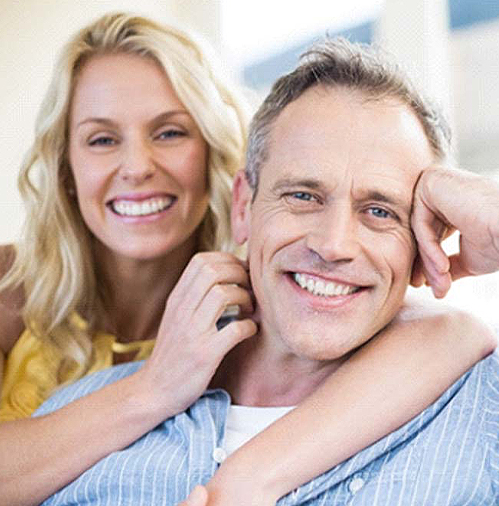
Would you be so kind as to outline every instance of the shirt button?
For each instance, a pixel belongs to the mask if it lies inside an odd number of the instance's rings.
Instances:
[[[222,448],[221,447],[217,447],[213,450],[212,455],[212,457],[216,462],[220,464],[224,462],[224,461],[227,457],[226,451]]]
[[[354,478],[353,478],[349,484],[349,489],[352,494],[354,494],[358,492],[363,487],[365,482],[362,478],[358,477]]]

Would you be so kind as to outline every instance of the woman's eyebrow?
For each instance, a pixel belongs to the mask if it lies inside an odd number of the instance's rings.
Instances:
[[[176,109],[174,110],[168,111],[161,113],[153,118],[150,123],[160,123],[169,119],[173,116],[180,115],[186,115],[190,117],[189,111],[182,109]],[[107,117],[88,117],[78,122],[76,126],[79,127],[85,124],[90,123],[96,123],[101,124],[105,126],[115,126],[116,122],[112,119]]]
[[[102,117],[90,117],[84,119],[77,123],[76,127],[78,128],[79,127],[88,123],[96,123],[101,124],[105,126],[111,126],[116,125],[114,121],[108,118]]]
[[[161,113],[152,119],[150,123],[160,123],[168,120],[172,117],[178,115],[185,115],[189,117],[190,119],[191,115],[187,110],[183,109],[176,109],[178,110],[173,110]]]

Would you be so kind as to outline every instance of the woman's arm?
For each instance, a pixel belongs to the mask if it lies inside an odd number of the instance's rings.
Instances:
[[[161,421],[158,407],[144,402],[144,398],[138,387],[139,383],[134,377],[130,376],[46,416],[0,423],[0,506],[32,505],[39,504],[44,499],[75,478],[103,457],[130,444],[148,430]]]
[[[232,322],[219,331],[215,324],[227,305],[238,305],[251,312],[251,298],[244,286],[248,285],[246,268],[240,261],[225,253],[202,253],[193,258],[169,297],[152,354],[143,367],[133,374],[45,416],[0,424],[0,506],[33,505],[38,504],[107,455],[127,446],[167,418],[185,409],[202,394],[221,360],[228,350],[243,339],[256,333],[256,325],[249,319]]]
[[[412,307],[403,309],[393,323],[359,350],[347,361],[312,395],[290,412],[229,457],[208,484],[209,502],[205,503],[202,493],[193,505],[230,505],[237,496],[239,505],[273,505],[278,498],[336,465],[398,428],[426,408],[469,368],[492,351],[495,346],[494,336],[488,328],[467,314],[455,310],[435,312],[434,308]]]
[[[31,505],[38,504],[56,490],[73,479],[110,452],[121,448],[134,440],[154,422],[154,413],[149,414],[146,409],[139,413],[137,382],[132,377],[127,379],[45,417],[0,423],[0,506]],[[1,291],[0,296],[0,392],[2,387],[5,359],[24,329],[24,325],[20,313],[24,298],[21,289]],[[13,246],[0,246],[0,278],[6,273],[14,258]]]

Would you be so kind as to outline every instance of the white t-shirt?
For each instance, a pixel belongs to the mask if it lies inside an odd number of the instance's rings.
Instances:
[[[227,455],[231,454],[250,439],[263,430],[275,421],[283,416],[294,408],[294,406],[284,407],[258,407],[231,405],[229,409],[226,426],[225,449]]]

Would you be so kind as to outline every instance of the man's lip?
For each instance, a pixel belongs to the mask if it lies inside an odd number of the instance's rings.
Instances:
[[[339,277],[331,277],[327,276],[322,273],[318,273],[307,270],[289,270],[284,273],[292,277],[295,274],[300,274],[318,281],[322,281],[325,283],[333,283],[341,285],[350,286],[356,288],[367,288],[373,285],[364,281],[360,281],[354,280],[345,276]]]
[[[327,297],[328,298],[349,297],[363,289],[359,285],[328,280],[323,277],[312,276],[299,273],[289,273],[288,279],[304,290],[315,296]]]
[[[325,278],[322,276],[317,276],[313,278],[316,282],[321,281],[324,285],[349,287],[349,293],[328,293],[326,287],[322,286],[318,292],[313,291],[315,287],[305,287],[296,281],[294,275],[295,271],[289,271],[285,273],[286,281],[295,293],[297,293],[305,307],[310,307],[316,309],[321,309],[329,310],[333,308],[337,309],[348,306],[361,295],[369,291],[373,287],[369,286],[363,286],[351,283],[344,283],[336,281],[329,281],[330,278]]]

